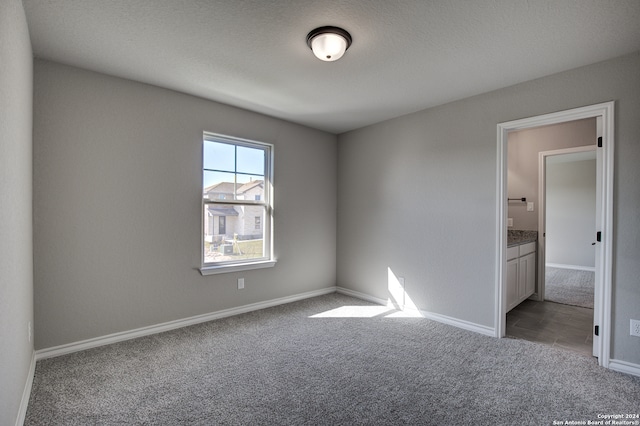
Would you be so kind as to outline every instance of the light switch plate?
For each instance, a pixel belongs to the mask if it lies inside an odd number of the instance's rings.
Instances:
[[[527,202],[527,211],[532,212],[534,211],[534,203],[532,202]]]

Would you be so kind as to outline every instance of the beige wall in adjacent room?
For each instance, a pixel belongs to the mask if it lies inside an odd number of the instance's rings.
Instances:
[[[580,120],[518,131],[510,132],[508,136],[508,174],[507,181],[509,198],[519,198],[526,197],[528,202],[534,202],[534,211],[527,211],[527,204],[519,202],[508,202],[508,217],[513,219],[513,229],[520,230],[538,230],[538,209],[539,205],[538,186],[538,152],[548,151],[596,144],[596,118]]]
[[[337,136],[177,92],[46,61],[36,59],[34,86],[34,257],[36,348],[41,349],[236,307],[335,286]],[[202,135],[206,131],[274,144],[275,253],[278,263],[272,268],[202,277],[197,269],[200,265]],[[245,277],[245,290],[237,290],[237,278]]]

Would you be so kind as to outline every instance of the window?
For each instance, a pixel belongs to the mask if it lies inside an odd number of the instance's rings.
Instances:
[[[272,246],[272,166],[273,146],[264,143],[205,133],[203,139],[203,213],[202,266],[200,270],[203,275],[274,266]]]

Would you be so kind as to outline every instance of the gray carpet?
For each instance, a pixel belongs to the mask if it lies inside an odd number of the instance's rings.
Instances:
[[[591,271],[576,270],[546,267],[545,282],[545,300],[558,303],[594,309],[594,295],[595,273]]]
[[[376,306],[338,293],[311,299],[56,358],[38,361],[25,425],[148,425],[326,425],[346,424],[395,425],[399,424],[446,425],[549,425],[555,420],[596,420],[599,413],[638,413],[640,398],[640,379],[598,367],[594,359],[523,340],[491,338],[421,318],[390,318],[379,312],[371,318],[314,318],[310,316],[346,306]]]

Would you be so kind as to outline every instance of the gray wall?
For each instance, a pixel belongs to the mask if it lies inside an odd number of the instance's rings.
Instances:
[[[629,336],[629,318],[640,319],[640,244],[640,194],[637,183],[640,179],[640,72],[640,54],[635,54],[543,78],[423,111],[339,135],[338,252],[338,285],[382,298],[388,298],[387,267],[406,279],[406,291],[419,308],[479,324],[493,327],[496,277],[495,267],[497,144],[497,123],[613,100],[616,101],[616,125],[614,230],[612,358],[640,364],[640,339]]]
[[[254,303],[334,286],[336,279],[335,237],[336,229],[337,155],[336,136],[180,93],[36,59],[34,82],[34,264],[36,348],[40,349]],[[274,195],[275,252],[278,262],[274,268],[202,277],[196,268],[200,265],[202,134],[203,130],[275,144]],[[237,290],[238,277],[246,278],[245,290]]]
[[[519,198],[526,197],[528,202],[534,202],[534,211],[528,212],[526,203],[512,202],[508,203],[508,217],[513,218],[513,229],[524,230],[538,230],[538,209],[539,205],[538,192],[538,152],[547,151],[581,146],[594,145],[596,141],[596,118],[591,118],[575,121],[512,132],[508,136],[508,177],[507,181],[509,198]]]
[[[32,228],[32,97],[33,62],[30,41],[22,3],[18,0],[0,0],[0,201],[0,315],[0,425],[16,424],[21,398],[26,383],[33,351],[33,343],[28,340],[28,324],[33,321]]]
[[[591,244],[595,242],[596,220],[596,160],[590,160],[563,162],[547,162],[546,171],[546,263],[558,264],[591,268],[595,268],[595,247]]]

